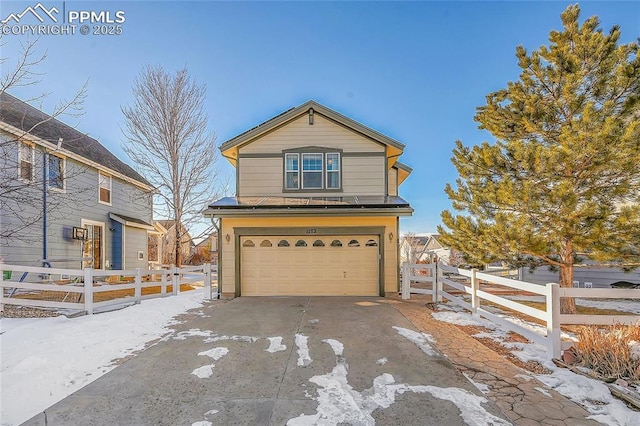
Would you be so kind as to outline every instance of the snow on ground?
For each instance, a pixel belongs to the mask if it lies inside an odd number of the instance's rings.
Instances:
[[[198,356],[207,356],[211,358],[215,361],[217,361],[227,354],[229,352],[228,348],[224,347],[217,347],[210,350],[198,353]],[[191,374],[195,375],[200,378],[208,378],[212,376],[215,363],[211,363],[213,364],[203,366],[198,368],[194,370]]]
[[[0,318],[0,343],[1,349],[0,372],[2,376],[1,415],[2,425],[20,424],[116,367],[113,361],[130,355],[145,348],[148,342],[162,337],[170,332],[169,326],[176,323],[173,318],[177,315],[202,305],[203,290],[199,289],[171,297],[146,300],[139,304],[121,310],[71,319],[63,316],[48,318],[20,319]]]
[[[433,338],[430,334],[420,333],[415,331],[400,327],[392,326],[399,334],[415,344],[419,348],[426,354],[430,356],[434,356],[437,354],[430,343],[435,343]]]
[[[386,373],[380,375],[373,380],[372,387],[361,392],[353,388],[348,382],[348,368],[347,359],[342,356],[343,347],[341,342],[329,339],[323,341],[331,346],[336,356],[336,365],[329,373],[314,376],[308,380],[318,386],[317,395],[318,406],[315,414],[308,415],[303,414],[286,422],[288,426],[333,425],[342,424],[375,425],[375,420],[372,415],[375,410],[381,408],[387,408],[396,402],[396,395],[400,395],[406,392],[428,393],[436,398],[450,401],[458,407],[462,418],[467,424],[474,425],[501,426],[512,424],[486,411],[481,404],[487,402],[486,398],[475,395],[463,389],[457,388],[441,388],[433,386],[413,386],[405,384],[396,384],[393,375]],[[406,330],[398,327],[394,327],[397,331]]]
[[[297,365],[300,366],[305,367],[311,364],[312,360],[309,354],[308,341],[308,337],[301,334],[295,334],[295,343],[298,348],[297,350],[298,356]]]
[[[287,350],[286,349],[286,345],[282,344],[282,342],[283,338],[279,336],[277,337],[269,337],[268,339],[270,343],[268,349],[265,349],[265,351],[272,353],[278,352]]]
[[[441,321],[462,325],[479,325],[490,329],[490,331],[477,334],[476,337],[487,337],[499,342],[509,349],[513,349],[512,353],[524,362],[533,360],[538,362],[553,373],[534,376],[549,389],[554,390],[582,406],[592,414],[589,418],[608,425],[617,426],[634,426],[640,424],[640,414],[630,409],[623,403],[611,395],[607,387],[599,381],[574,373],[567,369],[559,368],[547,358],[546,347],[533,343],[506,342],[505,337],[509,331],[496,324],[483,319],[476,320],[468,313],[459,312],[449,304],[449,309],[431,314],[434,318]],[[529,329],[540,332],[543,328],[535,324],[529,323],[518,318],[508,316],[503,314],[501,316]],[[546,389],[537,388],[540,392],[545,393]],[[563,337],[572,337],[568,335],[563,333]]]

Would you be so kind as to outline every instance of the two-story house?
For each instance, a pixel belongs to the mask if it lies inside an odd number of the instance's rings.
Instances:
[[[227,141],[220,147],[222,154],[236,169],[236,196],[223,198],[210,204],[204,215],[219,219],[219,283],[224,296],[271,295],[347,295],[382,296],[399,290],[399,217],[411,215],[413,211],[408,202],[398,196],[398,187],[412,171],[397,160],[405,149],[403,144],[313,101],[309,101],[285,112]]]
[[[153,189],[147,181],[129,166],[117,158],[95,139],[85,134],[6,93],[0,93],[0,180],[2,184],[0,204],[0,255],[5,263],[33,266],[46,266],[76,268],[115,269],[148,268],[148,231],[152,231]]]

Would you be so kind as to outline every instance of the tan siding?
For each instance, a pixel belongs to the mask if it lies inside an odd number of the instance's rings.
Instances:
[[[318,196],[318,193],[283,193],[283,167],[281,158],[240,158],[238,195],[243,196]],[[322,196],[376,195],[385,195],[385,182],[384,178],[385,158],[381,156],[374,156],[370,157],[343,157],[342,166],[343,192],[323,192]]]
[[[388,174],[388,195],[393,196],[399,195],[398,194],[397,173],[397,169],[393,168],[390,168]]]
[[[305,114],[296,120],[270,133],[256,141],[239,148],[239,154],[256,153],[280,153],[286,149],[308,146],[318,146],[342,149],[346,152],[385,152],[384,146],[330,121],[315,113],[313,126],[308,124],[308,115]]]
[[[281,158],[240,158],[238,171],[239,173],[239,183],[238,194],[241,196],[282,196],[283,178],[283,167]]]
[[[383,195],[386,193],[385,188],[385,157],[377,156],[379,157],[343,157],[343,164],[342,172],[343,182],[343,195]]]

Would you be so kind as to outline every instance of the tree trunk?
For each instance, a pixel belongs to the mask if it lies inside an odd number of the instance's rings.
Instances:
[[[181,235],[180,231],[177,220],[176,222],[175,231],[175,248],[174,261],[176,266],[178,267],[182,266],[181,240]]]
[[[562,264],[560,267],[560,286],[569,288],[573,286],[573,281],[574,269],[573,265],[574,257],[572,240],[568,239],[564,241],[564,246],[561,254]],[[562,314],[575,314],[576,312],[575,298],[560,298],[560,309]]]

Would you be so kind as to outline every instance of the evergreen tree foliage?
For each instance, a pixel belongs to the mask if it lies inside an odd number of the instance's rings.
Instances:
[[[445,190],[459,214],[442,211],[444,226],[438,230],[444,242],[466,254],[471,263],[480,264],[503,259],[515,266],[546,264],[560,269],[560,286],[571,287],[573,279],[573,266],[579,253],[598,260],[628,264],[637,262],[640,254],[640,56],[638,43],[619,44],[620,30],[616,25],[607,34],[602,31],[597,17],[592,17],[579,24],[579,5],[571,5],[561,14],[563,30],[550,32],[549,44],[529,53],[520,45],[515,53],[521,70],[520,79],[487,96],[485,105],[478,108],[475,117],[476,122],[495,137],[495,142],[468,147],[457,141],[452,160],[459,173],[455,188],[448,183]],[[563,311],[572,312],[576,309],[571,299],[563,299]]]

